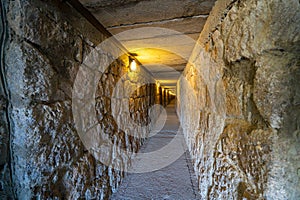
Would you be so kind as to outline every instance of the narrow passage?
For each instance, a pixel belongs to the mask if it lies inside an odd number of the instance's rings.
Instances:
[[[137,174],[133,173],[128,175],[123,181],[116,193],[112,195],[111,200],[126,200],[149,199],[168,199],[185,200],[200,199],[195,195],[197,194],[196,187],[196,179],[191,164],[188,152],[185,152],[179,159],[170,165],[162,169],[153,172]],[[167,115],[167,120],[162,130],[154,136],[148,139],[141,149],[140,152],[150,152],[160,148],[170,142],[177,132],[179,126],[179,122],[175,110],[175,101],[173,101],[166,107]]]

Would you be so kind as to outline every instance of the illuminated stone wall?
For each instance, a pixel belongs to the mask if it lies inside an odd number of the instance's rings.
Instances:
[[[92,122],[92,112],[96,113],[96,119],[104,134],[110,136],[113,147],[123,149],[126,153],[118,154],[112,150],[107,152],[107,156],[112,159],[121,159],[120,169],[125,169],[129,166],[132,154],[137,151],[144,140],[137,137],[149,133],[151,125],[155,122],[155,118],[150,118],[149,108],[158,101],[157,88],[153,79],[150,74],[141,68],[135,72],[131,72],[128,67],[129,61],[126,55],[116,58],[110,53],[97,48],[107,37],[95,28],[71,7],[60,1],[42,1],[36,0],[16,1],[4,0],[1,12],[5,12],[2,26],[6,36],[5,41],[0,41],[5,50],[3,72],[0,94],[1,98],[1,136],[0,140],[1,154],[0,199],[12,198],[29,199],[107,199],[120,183],[125,173],[112,167],[104,165],[91,154],[88,146],[84,146],[79,136],[74,119],[78,114],[72,111],[72,98],[75,86],[84,88],[83,94],[75,94],[76,98],[85,94],[93,94],[95,87],[94,106],[90,106],[89,101],[83,106],[89,106],[90,112],[79,111],[82,121]],[[95,78],[96,71],[90,71],[94,65],[106,69],[97,75],[98,83],[88,88],[89,79]],[[129,120],[136,122],[132,126],[126,127]],[[122,83],[120,87],[116,87],[118,82]],[[79,68],[83,74],[78,75]],[[125,95],[129,90],[134,92]],[[4,89],[8,91],[9,95],[5,93]],[[2,85],[3,81],[8,85]]]
[[[269,1],[258,0],[224,1],[219,0],[216,4],[211,13],[191,57],[190,62],[178,83],[179,99],[178,110],[186,139],[194,164],[194,168],[198,177],[198,186],[202,199],[300,199],[300,176],[299,172],[300,166],[300,89],[299,85],[300,75],[299,51],[300,41],[300,10],[299,1],[294,0],[288,1],[273,0]]]

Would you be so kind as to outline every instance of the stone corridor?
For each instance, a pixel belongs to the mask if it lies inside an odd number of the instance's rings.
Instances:
[[[125,199],[127,200],[142,199],[197,199],[197,191],[196,186],[197,182],[193,170],[189,154],[186,151],[178,160],[166,167],[156,171],[144,173],[138,173],[129,174],[122,183],[117,192],[112,196],[111,200]],[[179,129],[179,122],[175,110],[175,102],[173,101],[166,107],[167,115],[167,119],[161,131],[150,138],[146,142],[142,147],[140,151],[143,152],[151,152],[163,147],[173,139]]]
[[[44,200],[105,199],[138,199],[269,200],[300,200],[300,0],[93,0],[0,0],[0,200],[19,200],[39,199]]]

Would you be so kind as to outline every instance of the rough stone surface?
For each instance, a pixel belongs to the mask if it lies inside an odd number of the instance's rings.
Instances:
[[[7,22],[6,21],[4,15],[0,15],[0,68],[0,72],[1,76],[0,77],[0,199],[13,198],[12,193],[11,173],[10,158],[11,154],[10,153],[10,120],[8,115],[7,115],[10,108],[9,99],[9,94],[6,86],[7,82],[5,75],[4,65],[5,45],[7,36],[6,33]],[[1,2],[0,9],[1,13],[5,13],[5,5]]]
[[[188,0],[166,0],[162,1],[156,0],[133,0],[135,1],[129,0],[114,0],[105,2],[100,0],[81,0],[82,4],[86,6],[89,10],[93,12],[98,19],[103,23],[105,27],[109,28],[113,26],[119,26],[123,25],[161,21],[172,19],[190,17],[190,16],[205,15],[209,13],[215,2],[215,0],[202,0],[198,1]]]
[[[111,136],[114,145],[129,149],[131,153],[122,157],[124,168],[130,165],[131,154],[137,151],[144,140],[138,138],[134,135],[147,135],[151,123],[149,107],[160,99],[157,88],[153,82],[150,74],[141,68],[136,72],[130,74],[128,70],[128,57],[115,58],[109,53],[101,51],[96,51],[96,46],[107,37],[99,32],[74,10],[66,4],[59,1],[46,2],[37,0],[15,1],[5,0],[8,26],[7,34],[9,37],[6,41],[4,62],[5,74],[0,78],[5,77],[7,85],[3,87],[1,79],[0,90],[1,99],[0,104],[0,146],[1,150],[0,163],[0,199],[107,199],[119,184],[125,173],[103,164],[94,157],[83,144],[76,129],[72,109],[72,89],[79,85],[73,85],[80,66],[92,69],[97,65],[109,67],[104,72],[100,73],[95,95],[95,107],[91,106],[91,112],[97,112],[97,123],[104,129],[106,134]],[[125,86],[134,91],[132,94],[114,97],[113,90],[119,80],[126,82]],[[121,122],[125,124],[130,119],[137,123],[125,130],[121,130]],[[10,91],[10,99],[11,109],[7,108],[7,97],[3,89]],[[86,87],[87,78],[92,78],[92,73],[90,77],[81,76],[80,85]],[[83,113],[82,120],[90,120],[90,113]],[[11,121],[11,131],[8,130],[7,115]],[[124,92],[128,88],[118,89],[117,94]],[[88,89],[84,94],[92,94],[93,89]],[[113,119],[113,112],[117,112],[118,119]],[[147,125],[144,129],[139,128],[142,123]],[[111,154],[113,160],[119,155]],[[111,105],[112,101],[121,103]],[[10,178],[9,169],[13,170]],[[9,157],[9,149],[11,153],[11,161]]]
[[[184,76],[178,81],[178,91],[179,95],[178,112],[192,157],[197,176],[201,199],[300,199],[299,165],[300,158],[299,127],[299,110],[300,51],[299,47],[300,41],[300,8],[299,1],[294,0],[286,1],[273,0],[269,1],[256,0],[242,1],[217,1],[206,23],[191,57],[190,62],[184,72]]]

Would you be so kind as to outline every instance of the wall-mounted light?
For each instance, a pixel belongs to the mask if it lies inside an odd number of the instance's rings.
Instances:
[[[136,71],[137,69],[137,64],[135,60],[132,60],[130,64],[130,70],[132,71]]]
[[[134,72],[135,71],[137,70],[138,65],[135,59],[131,56],[129,56],[129,67],[130,71]],[[137,54],[132,54],[134,53],[130,54],[131,55],[135,56]]]
[[[160,86],[160,82],[158,80],[157,83],[156,83],[159,88]]]

